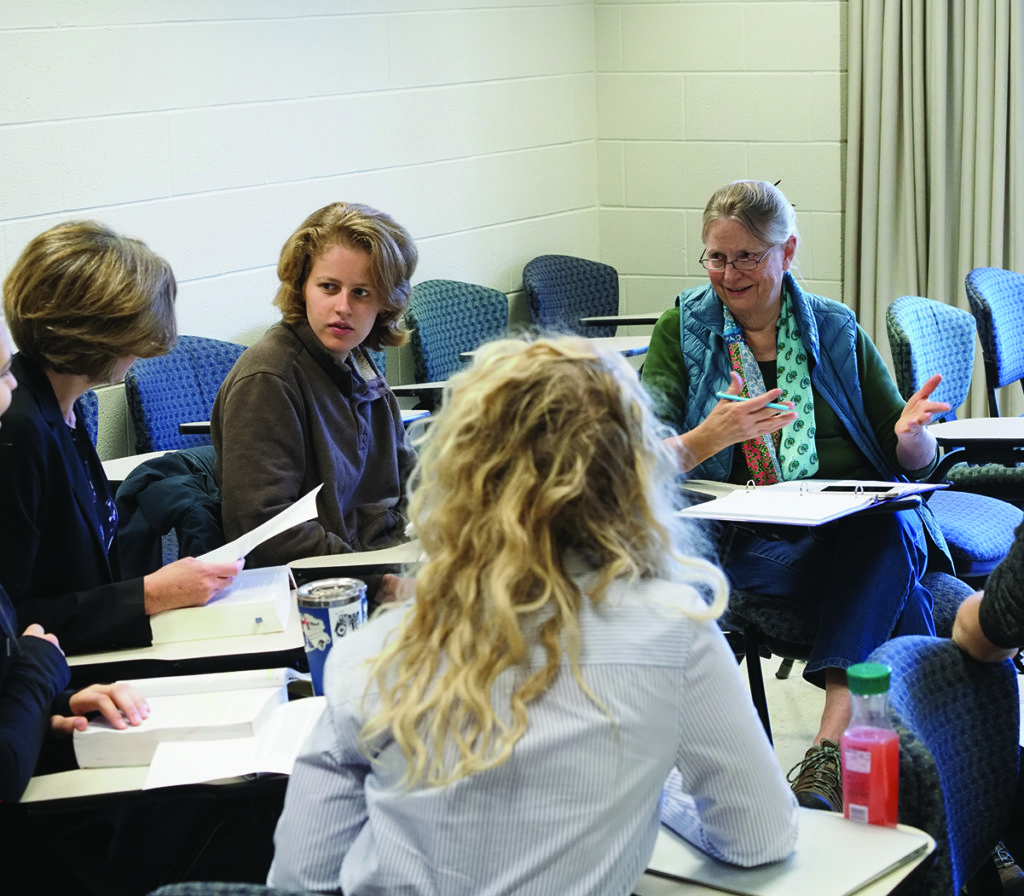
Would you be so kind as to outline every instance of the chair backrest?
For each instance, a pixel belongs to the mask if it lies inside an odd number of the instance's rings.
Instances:
[[[382,377],[386,377],[386,352],[382,350],[374,350],[366,349],[367,354],[368,354]]]
[[[430,280],[414,285],[404,321],[410,330],[410,343],[414,365],[415,382],[439,382],[445,380],[463,366],[459,354],[477,349],[483,343],[505,335],[508,327],[508,302],[505,293],[485,286],[450,280]]]
[[[990,416],[1000,416],[995,391],[1002,387],[1024,379],[1024,274],[997,268],[984,267],[972,270],[965,278],[967,298],[976,321],[983,356]]]
[[[85,426],[94,446],[97,444],[98,436],[98,398],[96,394],[93,390],[88,390],[80,397],[79,401]]]
[[[904,399],[908,399],[934,374],[941,373],[944,379],[932,395],[933,400],[947,402],[951,409],[942,419],[956,420],[956,411],[967,399],[973,368],[976,337],[975,321],[967,311],[930,299],[918,296],[903,296],[894,301],[886,310],[886,324],[897,386]]]
[[[125,378],[127,407],[135,435],[135,452],[140,453],[162,450],[177,450],[211,444],[210,436],[183,435],[178,432],[179,423],[209,420],[215,398],[222,382],[246,347],[234,343],[198,336],[179,336],[176,344],[170,353],[158,357],[136,360],[127,371]]]
[[[579,324],[580,317],[615,315],[619,310],[619,283],[617,270],[610,265],[586,259],[563,255],[542,255],[528,262],[523,271],[523,283],[528,298],[531,320],[534,326],[542,330],[596,337],[615,336],[615,327],[590,327]]]
[[[1010,661],[989,664],[975,662],[948,639],[923,636],[907,636],[893,639],[872,652],[868,659],[891,666],[890,714],[900,737],[899,820],[927,831],[939,843],[935,863],[926,873],[921,891],[930,895],[958,893],[991,853],[1009,822],[1016,786],[1019,731],[1019,702],[1016,671]]]

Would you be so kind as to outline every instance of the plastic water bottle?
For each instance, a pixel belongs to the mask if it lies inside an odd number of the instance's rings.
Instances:
[[[888,719],[888,695],[891,671],[887,665],[876,663],[860,663],[846,669],[851,702],[851,721],[841,739],[841,755],[844,815],[854,821],[895,827],[898,817],[899,738]]]

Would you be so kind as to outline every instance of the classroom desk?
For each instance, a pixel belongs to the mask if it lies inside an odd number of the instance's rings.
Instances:
[[[147,791],[142,790],[147,771],[146,767],[73,770],[32,778],[20,802],[31,812],[60,811],[69,807],[119,805],[142,800],[163,799],[191,794],[221,794],[226,797],[260,788],[270,792],[283,792],[287,784],[287,775],[274,775],[204,784],[184,785]],[[633,896],[709,896],[723,891],[706,884],[669,878],[649,871],[642,875],[632,889]],[[857,890],[857,896],[888,896],[918,870],[923,870],[934,857],[935,840],[923,834],[928,843],[927,851]],[[796,871],[784,874],[767,893],[778,892],[779,887],[795,896],[824,896],[819,886],[810,886]],[[674,834],[661,828],[653,864],[660,850],[670,846]],[[900,830],[921,834],[917,829],[901,825]],[[836,839],[835,850],[844,850],[842,839]],[[844,826],[836,824],[836,830],[841,836]],[[756,896],[758,888],[752,887],[750,892]]]
[[[189,422],[179,423],[178,428],[179,434],[200,435],[211,435],[211,425],[210,421],[193,421]],[[420,409],[401,409],[401,419],[406,426],[413,422],[429,415],[429,411]]]
[[[293,597],[285,630],[280,632],[158,644],[146,647],[71,656],[67,658],[71,671],[71,687],[84,687],[95,682],[200,673],[282,667],[305,668],[305,655],[297,605]]]
[[[631,357],[647,353],[650,340],[648,336],[615,336],[613,337],[595,337],[587,340],[593,344],[619,353],[626,357]],[[460,352],[460,360],[467,361],[472,359],[476,351]]]
[[[1012,467],[1024,462],[1024,417],[983,417],[957,420],[930,425],[929,429],[943,450],[943,457],[933,476],[941,476],[954,465],[961,462],[976,464],[994,463]]]
[[[421,392],[437,392],[443,390],[446,385],[446,381],[437,381],[433,382],[400,384],[391,387],[393,393],[397,396],[417,395]]]
[[[155,451],[106,460],[101,463],[108,481],[115,487],[126,479],[129,474],[141,463],[157,458],[167,453],[167,451]]]
[[[936,841],[924,831],[905,825],[892,829],[854,823],[834,814],[799,808],[799,837],[793,854],[783,862],[746,870],[724,865],[702,854],[665,827],[660,829],[648,870],[633,887],[633,896],[694,896],[725,891],[753,896],[835,896],[855,892],[860,896],[880,896],[891,893],[916,872],[924,872],[934,858]],[[681,874],[685,879],[669,877],[666,873]]]
[[[932,425],[929,430],[944,448],[950,449],[963,447],[978,451],[1007,452],[1024,452],[1024,417],[986,417],[982,418],[961,419]]]
[[[612,315],[582,317],[579,321],[582,326],[606,326],[655,325],[663,312],[641,312],[639,313],[627,313]]]

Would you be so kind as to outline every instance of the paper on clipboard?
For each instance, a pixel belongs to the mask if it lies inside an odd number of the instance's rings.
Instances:
[[[230,562],[243,558],[257,546],[270,538],[294,526],[317,517],[316,496],[323,487],[322,483],[289,507],[249,532],[229,543],[205,554],[197,559],[208,562]]]

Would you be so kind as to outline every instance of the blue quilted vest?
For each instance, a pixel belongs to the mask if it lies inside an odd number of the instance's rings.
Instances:
[[[902,480],[906,479],[890,464],[868,423],[856,360],[857,323],[853,312],[838,302],[803,291],[789,272],[784,273],[784,287],[789,290],[808,354],[812,387],[835,411],[855,442],[883,479]],[[731,364],[723,335],[724,321],[722,303],[710,285],[688,289],[679,296],[681,348],[688,377],[688,389],[683,431],[693,429],[707,416],[717,401],[714,392],[727,389],[730,381]],[[690,471],[690,477],[726,481],[732,466],[734,446],[728,446]],[[929,508],[924,504],[920,512],[926,529],[936,547],[948,558],[945,541]]]

